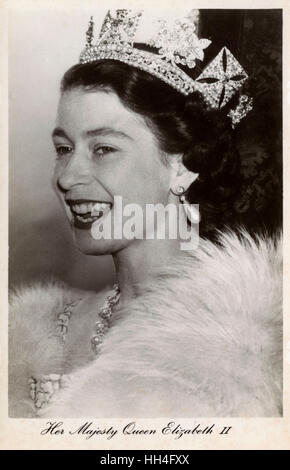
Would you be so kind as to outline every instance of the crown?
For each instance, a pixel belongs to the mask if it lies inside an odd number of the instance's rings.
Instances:
[[[122,62],[145,71],[157,77],[184,95],[188,95],[195,91],[199,92],[209,107],[213,109],[221,109],[242,86],[249,76],[230,51],[225,46],[196,79],[192,79],[184,70],[185,68],[192,69],[196,67],[196,61],[204,61],[204,50],[211,44],[211,40],[198,38],[196,31],[198,11],[193,9],[189,16],[169,22],[164,19],[157,20],[151,28],[151,36],[144,41],[136,41],[138,30],[142,28],[143,11],[136,11],[121,9],[107,12],[97,41],[93,45],[94,33],[94,24],[92,16],[86,34],[86,45],[80,56],[80,63],[91,63],[97,60],[110,59]],[[235,114],[227,115],[235,120],[235,126],[245,115],[245,105],[236,108]],[[142,42],[147,48],[140,48]],[[250,109],[250,104],[247,108],[247,113]],[[146,33],[148,37],[148,28]]]

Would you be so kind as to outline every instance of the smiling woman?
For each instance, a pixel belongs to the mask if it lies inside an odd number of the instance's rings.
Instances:
[[[159,203],[166,204],[169,190],[168,183],[171,166],[165,166],[162,162],[157,140],[143,118],[125,107],[115,93],[101,90],[88,92],[82,87],[78,86],[70,90],[63,91],[58,110],[57,127],[53,134],[57,157],[54,175],[54,184],[63,203],[74,230],[75,241],[82,252],[94,254],[113,253],[130,244],[128,240],[94,240],[91,230],[92,224],[101,223],[104,217],[110,215],[115,224],[123,223],[114,211],[114,196],[121,196],[124,206],[133,203],[138,204],[145,213],[146,204],[151,203],[155,204]],[[101,205],[105,206],[105,210],[101,210]]]
[[[11,417],[112,417],[135,416],[149,417],[174,416],[282,416],[281,296],[281,243],[278,235],[251,236],[246,229],[236,228],[228,213],[241,195],[239,154],[236,144],[236,127],[252,109],[252,98],[242,90],[249,75],[226,46],[205,67],[202,63],[212,41],[198,37],[199,13],[192,10],[186,17],[146,22],[147,13],[118,10],[106,15],[97,43],[93,46],[93,19],[89,23],[86,46],[78,63],[64,74],[52,138],[56,155],[53,177],[53,187],[65,212],[75,245],[81,253],[94,256],[110,254],[113,259],[118,283],[109,289],[96,293],[59,284],[36,285],[16,292],[11,298],[10,321],[10,359],[9,412]],[[128,237],[125,228],[133,208],[138,208]],[[103,273],[95,269],[96,284]],[[132,422],[126,432],[137,433]],[[149,207],[156,217],[147,218]],[[119,211],[119,200],[126,210]]]

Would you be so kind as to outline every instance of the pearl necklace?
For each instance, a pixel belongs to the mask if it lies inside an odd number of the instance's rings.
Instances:
[[[112,295],[107,296],[104,304],[99,313],[99,317],[102,319],[96,321],[94,328],[95,333],[91,339],[91,345],[94,352],[96,355],[99,351],[99,347],[103,340],[104,336],[110,327],[110,321],[112,316],[112,312],[113,306],[117,304],[120,298],[120,288],[116,283],[113,287],[113,291]]]

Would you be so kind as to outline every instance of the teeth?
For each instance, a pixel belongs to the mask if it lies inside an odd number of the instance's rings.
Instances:
[[[108,203],[97,203],[95,204],[94,204],[91,210],[91,214],[94,214],[98,212],[104,212],[105,209],[110,209],[110,204]]]
[[[98,212],[102,210],[102,204],[100,203],[96,203],[92,206],[91,211],[92,212]]]
[[[84,214],[88,212],[90,212],[91,208],[93,205],[92,203],[88,203],[88,204],[83,203],[81,204],[72,205],[72,210],[78,214]]]
[[[71,206],[72,210],[77,214],[81,214],[80,215],[89,213],[97,213],[101,211],[103,212],[106,208],[110,209],[110,203],[98,203],[100,202],[94,203],[93,202],[89,203],[75,204]]]

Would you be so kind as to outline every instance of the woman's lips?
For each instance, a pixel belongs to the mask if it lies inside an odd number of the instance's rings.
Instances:
[[[70,206],[71,212],[73,216],[73,223],[74,227],[81,229],[89,229],[93,223],[99,220],[100,222],[103,217],[109,213],[112,207],[112,203],[102,202],[93,202],[89,201],[83,202],[70,201]]]

